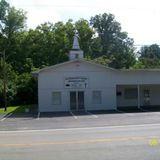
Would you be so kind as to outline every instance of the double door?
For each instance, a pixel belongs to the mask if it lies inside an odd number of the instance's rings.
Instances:
[[[70,94],[70,109],[73,110],[77,111],[82,110],[84,110],[84,91],[71,91]]]

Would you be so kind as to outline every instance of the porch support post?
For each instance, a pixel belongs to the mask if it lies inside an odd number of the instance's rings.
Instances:
[[[137,97],[138,95],[137,100],[137,107],[140,108],[140,85],[138,83],[137,88]]]
[[[78,91],[76,91],[76,111],[78,111],[78,105],[79,107],[78,100]]]

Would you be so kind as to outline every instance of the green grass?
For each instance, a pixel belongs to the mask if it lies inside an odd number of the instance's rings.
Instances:
[[[31,107],[31,105],[21,105],[19,106],[9,106],[7,107],[7,111],[4,111],[4,108],[0,108],[0,114],[9,113],[25,113],[26,111],[26,109],[30,109]]]

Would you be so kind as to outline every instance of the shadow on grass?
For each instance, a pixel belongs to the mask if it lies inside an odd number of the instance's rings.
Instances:
[[[35,118],[37,115],[37,105],[19,105],[21,106],[12,107],[8,107],[7,110],[8,114],[7,112],[6,115],[4,111],[5,116],[2,118],[20,118],[25,117],[23,118],[28,117]]]

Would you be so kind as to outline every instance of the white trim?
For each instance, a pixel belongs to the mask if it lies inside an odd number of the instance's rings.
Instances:
[[[92,112],[85,111],[85,112],[95,118],[98,118],[98,116],[94,114],[90,113]]]
[[[40,112],[38,112],[36,120],[39,120],[40,116]]]
[[[126,112],[122,111],[118,109],[116,109],[114,110],[120,113],[128,113]]]
[[[140,85],[138,83],[137,88],[137,107],[140,108]]]
[[[73,113],[71,110],[70,113],[74,118],[74,119],[78,119],[78,117],[74,114]]]
[[[9,114],[5,116],[5,117],[0,120],[2,122],[3,121],[12,115],[14,113],[9,113]]]
[[[76,93],[76,111],[78,111],[78,105],[79,107],[78,98],[78,94],[79,94],[77,90]]]
[[[94,63],[96,62],[89,61],[82,59],[75,59],[77,60],[72,60],[61,63],[47,67],[41,69],[31,73],[36,74],[38,74],[43,71],[49,70],[50,69],[54,69],[54,68],[62,66],[68,64],[78,62],[82,62],[86,63],[99,67],[106,69],[108,69],[114,71],[119,71],[117,69],[111,68],[100,64]]]

